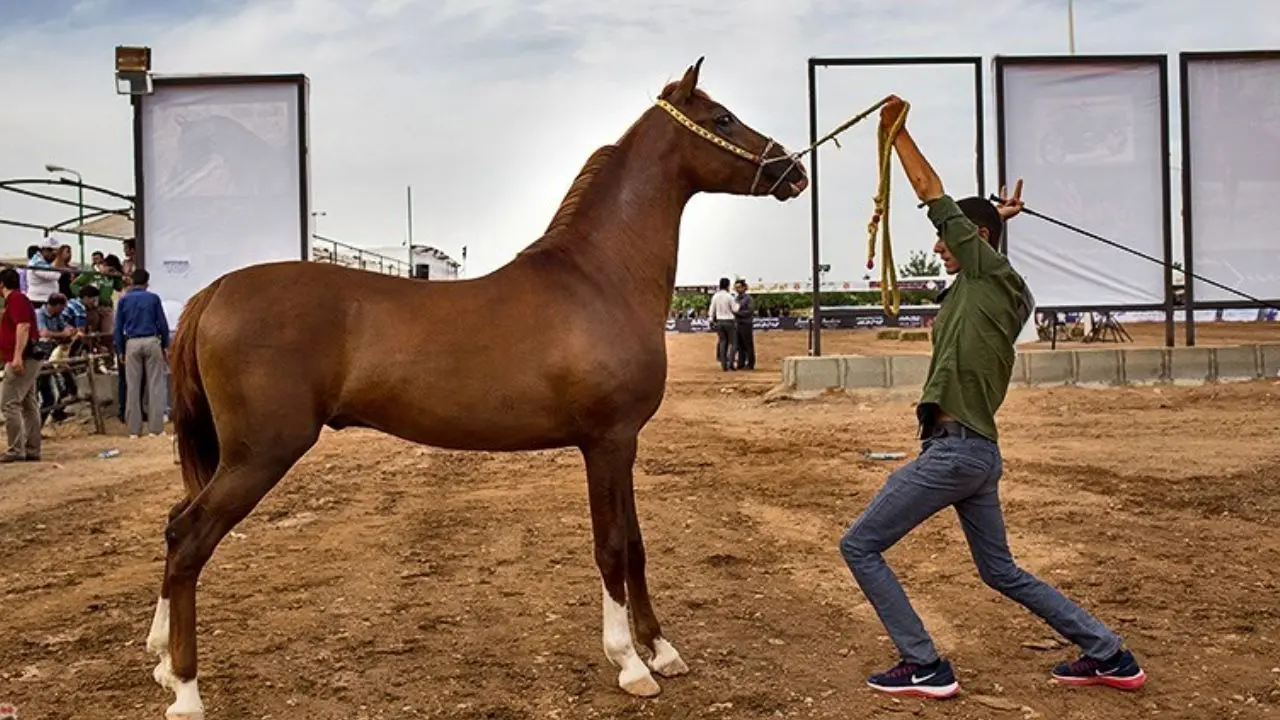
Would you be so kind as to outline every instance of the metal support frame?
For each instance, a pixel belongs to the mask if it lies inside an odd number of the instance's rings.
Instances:
[[[1200,309],[1230,309],[1259,307],[1254,302],[1222,302],[1196,303],[1193,258],[1194,240],[1192,198],[1194,192],[1192,174],[1192,146],[1194,141],[1191,137],[1190,122],[1191,107],[1188,86],[1189,67],[1193,62],[1211,63],[1221,61],[1260,60],[1280,61],[1280,50],[1250,50],[1246,51],[1200,51],[1179,53],[1179,106],[1181,130],[1181,184],[1182,208],[1185,330],[1185,342],[1187,346],[1195,346],[1195,312]],[[1275,305],[1280,305],[1280,298],[1267,301]]]
[[[63,229],[73,223],[83,224],[89,220],[111,215],[126,215],[131,212],[134,201],[133,197],[104,187],[71,181],[64,178],[55,179],[47,178],[17,178],[0,181],[0,190],[57,204],[81,208],[87,212],[82,217],[76,217],[48,226],[22,221],[0,218],[0,225],[43,231],[46,235],[52,232],[70,232]],[[81,192],[87,190],[118,199],[130,204],[128,207],[115,209],[74,201],[28,189],[28,186],[47,187],[55,186],[59,187],[74,186],[79,188]],[[84,236],[106,238],[119,241],[119,237],[90,232],[78,232]]]
[[[1154,65],[1158,68],[1161,112],[1160,131],[1162,200],[1163,210],[1164,300],[1162,304],[1052,306],[1036,308],[1042,312],[1111,312],[1164,310],[1166,317],[1166,346],[1172,347],[1176,344],[1174,295],[1172,284],[1172,269],[1173,247],[1171,182],[1168,158],[1170,153],[1169,124],[1168,55],[1162,54],[1129,55],[1079,55],[997,56],[993,58],[996,123],[996,145],[998,186],[1007,185],[1004,68],[1012,66],[1056,66],[1063,67],[1097,65]],[[1006,231],[1002,244],[1007,254],[1009,233]]]
[[[889,67],[931,65],[972,66],[974,72],[975,112],[976,125],[975,154],[978,196],[985,196],[984,86],[982,75],[982,58],[967,56],[903,56],[899,57],[811,57],[808,61],[808,94],[810,146],[818,141],[817,116],[817,68],[822,67]],[[811,219],[811,268],[813,317],[810,324],[810,336],[809,355],[821,356],[820,256],[821,252],[819,201],[819,150],[813,150],[809,160]]]
[[[305,74],[219,74],[215,75],[185,75],[153,76],[150,81],[155,91],[172,88],[212,87],[232,85],[292,84],[296,86],[298,97],[298,136],[300,183],[299,211],[300,233],[300,260],[310,260],[310,176],[309,117],[308,106],[309,82]],[[146,268],[146,228],[145,159],[143,155],[144,115],[143,107],[154,95],[149,93],[130,95],[133,112],[134,175],[136,196],[135,205],[135,261],[138,268]]]

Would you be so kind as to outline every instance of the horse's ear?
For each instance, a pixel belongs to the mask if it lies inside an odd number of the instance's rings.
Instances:
[[[693,66],[689,67],[669,99],[670,102],[678,104],[686,102],[692,95],[697,86],[700,70],[704,57],[700,57]]]

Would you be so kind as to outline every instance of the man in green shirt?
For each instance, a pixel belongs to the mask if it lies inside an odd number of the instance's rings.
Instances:
[[[900,664],[867,680],[872,688],[889,693],[938,698],[954,696],[960,689],[949,662],[941,658],[882,553],[932,515],[949,506],[955,506],[981,579],[988,585],[1032,611],[1084,652],[1076,661],[1056,665],[1051,676],[1067,685],[1103,685],[1133,691],[1145,684],[1146,675],[1115,633],[1051,586],[1017,566],[1009,550],[998,490],[1003,467],[994,415],[1005,398],[1015,358],[1014,342],[1034,310],[1034,300],[1024,280],[997,249],[1005,221],[1022,211],[1021,184],[998,207],[977,196],[956,202],[946,195],[941,182],[904,127],[896,137],[894,149],[939,236],[934,249],[956,281],[939,299],[941,308],[933,326],[933,352],[929,371],[917,409],[923,449],[916,459],[894,472],[839,543],[842,555],[902,656]],[[881,126],[887,129],[903,110],[902,100],[894,99],[882,109]]]

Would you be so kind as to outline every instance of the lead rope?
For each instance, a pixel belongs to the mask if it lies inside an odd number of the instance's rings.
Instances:
[[[891,162],[894,141],[904,125],[910,106],[904,101],[902,111],[889,129],[878,127],[878,148],[879,184],[877,194],[874,198],[874,211],[868,224],[867,269],[872,270],[875,264],[875,243],[878,229],[882,231],[881,240],[882,261],[881,266],[881,296],[883,309],[888,314],[896,317],[901,307],[901,294],[893,256],[890,230]],[[879,102],[876,107],[884,106],[888,99]]]
[[[883,229],[882,242],[881,295],[883,308],[887,314],[896,316],[901,306],[901,297],[892,252],[889,222],[892,148],[898,134],[904,126],[910,105],[904,101],[902,112],[889,129],[878,128],[878,156],[879,188],[874,200],[874,211],[868,226],[868,271],[875,266],[875,243],[878,226]],[[888,103],[891,97],[886,97],[840,125],[805,149],[797,153],[771,158],[765,156],[774,143],[770,138],[765,151],[758,155],[742,149],[695,123],[668,102],[660,99],[655,102],[685,127],[718,146],[759,165],[751,188],[753,192],[766,164],[774,162],[790,162],[794,165],[804,156],[829,141],[833,141],[840,148],[838,136]],[[775,189],[786,175],[785,170],[774,184]],[[815,276],[815,290],[820,291],[820,284]]]

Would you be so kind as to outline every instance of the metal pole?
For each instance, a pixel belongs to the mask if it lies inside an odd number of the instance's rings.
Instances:
[[[818,152],[815,148],[810,157],[810,184],[809,188],[811,205],[811,251],[812,313],[810,329],[810,356],[821,357],[821,338],[820,281],[819,276],[820,254],[818,178]],[[817,98],[816,75],[817,67],[815,60],[811,58],[808,64],[808,91],[810,147],[817,142]]]
[[[1071,56],[1076,54],[1075,43],[1074,5],[1073,0],[1067,0],[1068,19],[1069,48]]]
[[[407,234],[408,256],[408,270],[406,276],[412,279],[413,275],[413,232],[412,199],[412,187],[407,185],[406,189],[408,236]]]
[[[79,208],[78,238],[79,240],[79,263],[81,268],[86,267],[85,262],[85,239],[83,229],[85,220],[84,187],[82,178],[77,171],[78,204]]]

